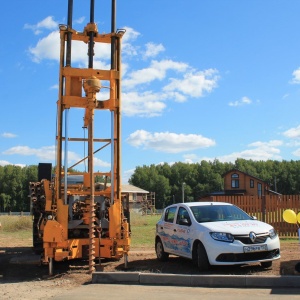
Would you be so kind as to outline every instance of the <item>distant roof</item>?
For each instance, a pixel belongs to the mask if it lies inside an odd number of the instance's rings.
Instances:
[[[121,186],[122,192],[137,193],[150,193],[147,191],[132,185],[128,184],[124,184]]]
[[[149,192],[133,185],[127,184],[122,184],[121,186],[121,190],[122,192],[133,193],[139,193],[148,194]],[[83,182],[83,175],[68,175],[67,179],[67,183],[70,184],[82,184]],[[109,186],[112,184],[108,183],[105,185]],[[101,185],[104,183],[97,183]],[[63,182],[63,179],[62,180]]]
[[[122,184],[121,187],[121,192],[124,193],[124,192],[131,193],[138,193],[147,194],[150,192],[148,191],[147,191],[133,185],[127,184]],[[109,187],[111,186],[111,183],[107,183],[106,186]],[[98,185],[104,185],[104,183],[98,183]]]

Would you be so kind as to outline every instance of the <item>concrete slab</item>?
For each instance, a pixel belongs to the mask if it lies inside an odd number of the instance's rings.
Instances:
[[[191,286],[200,287],[245,287],[246,285],[246,280],[245,276],[235,275],[194,275],[192,276],[191,277]]]
[[[139,282],[139,273],[137,272],[94,272],[92,275],[92,283],[131,283],[138,284]]]
[[[147,285],[177,286],[196,287],[211,287],[244,288],[279,288],[283,287],[300,288],[300,276],[262,276],[240,275],[185,275],[153,273],[123,272],[96,272],[92,274],[92,283],[100,283],[123,284],[125,283]]]
[[[140,273],[140,284],[161,285],[166,285],[170,286],[174,285],[179,286],[190,286],[191,284],[191,276],[193,275],[179,275],[171,274],[151,273]]]
[[[249,287],[277,287],[277,288],[284,287],[300,287],[300,277],[298,276],[247,276],[246,279],[246,286]]]

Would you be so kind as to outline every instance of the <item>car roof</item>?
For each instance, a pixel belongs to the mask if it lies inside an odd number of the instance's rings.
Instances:
[[[215,205],[213,206],[222,205],[230,205],[228,206],[232,205],[232,204],[224,202],[189,202],[185,203],[178,203],[175,205],[181,205],[183,204],[189,207],[198,206],[202,206]]]

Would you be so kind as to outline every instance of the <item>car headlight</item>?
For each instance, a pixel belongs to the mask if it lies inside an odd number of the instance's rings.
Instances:
[[[271,239],[274,239],[277,235],[277,233],[275,229],[273,228],[269,230],[269,235]]]
[[[221,241],[224,242],[228,242],[232,243],[234,240],[234,239],[233,235],[229,233],[217,232],[210,232],[211,237],[215,240]]]

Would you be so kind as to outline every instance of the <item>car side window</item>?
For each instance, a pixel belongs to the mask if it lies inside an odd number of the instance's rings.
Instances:
[[[173,223],[176,211],[176,207],[170,207],[170,208],[166,210],[164,220],[166,222]]]
[[[191,220],[188,212],[185,208],[181,207],[180,207],[178,211],[176,222],[177,224],[184,225],[188,225],[188,227],[191,223]]]

